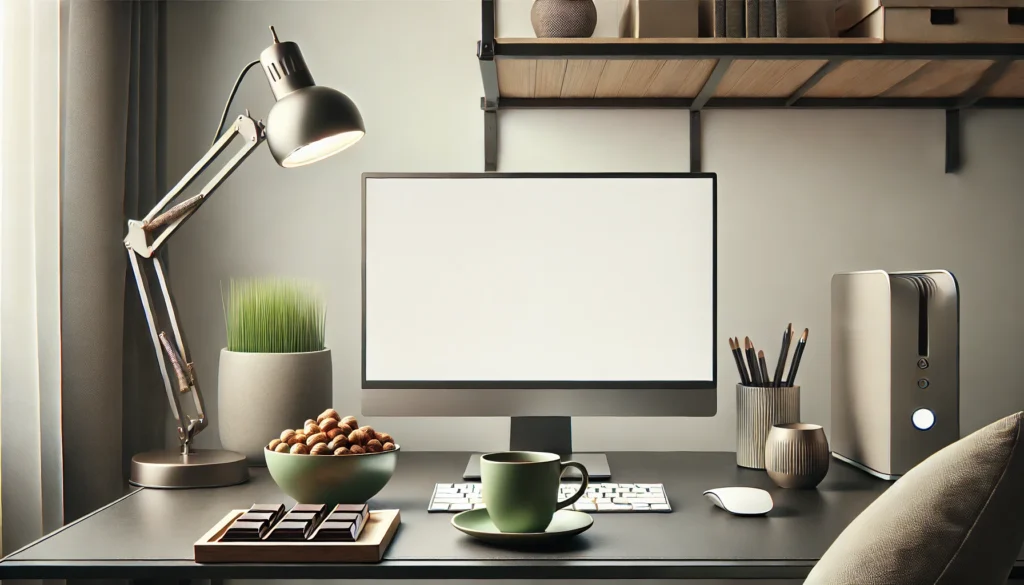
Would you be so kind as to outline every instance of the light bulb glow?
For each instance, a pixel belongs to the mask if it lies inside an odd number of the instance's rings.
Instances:
[[[296,149],[283,160],[281,166],[288,168],[292,168],[307,165],[324,159],[345,149],[359,141],[364,135],[364,131],[358,130],[340,133],[326,137]]]

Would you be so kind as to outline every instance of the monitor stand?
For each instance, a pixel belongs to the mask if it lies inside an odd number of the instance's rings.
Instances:
[[[611,476],[610,470],[606,456],[601,453],[572,453],[571,417],[512,417],[510,433],[510,451],[539,451],[559,454],[563,461],[572,460],[579,462],[587,469],[591,480],[608,480]],[[480,481],[480,454],[472,454],[463,476],[465,480]],[[574,469],[569,467],[563,475],[563,479],[580,479],[580,474]]]

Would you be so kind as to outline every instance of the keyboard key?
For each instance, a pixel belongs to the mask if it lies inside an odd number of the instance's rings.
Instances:
[[[476,503],[474,504],[473,505],[473,509],[475,509],[486,508],[486,504],[482,503]]]
[[[634,498],[634,501],[639,503],[656,504],[662,504],[666,503],[666,499],[662,496],[660,497],[644,497]]]
[[[435,497],[434,500],[435,503],[452,504],[458,504],[466,502],[466,499],[462,498]]]
[[[632,507],[628,505],[620,504],[600,504],[600,502],[597,506],[598,511],[605,512],[622,512],[631,511]]]
[[[667,504],[652,504],[651,506],[651,510],[654,511],[670,511],[670,506]]]
[[[595,501],[596,504],[611,504],[612,502],[611,498],[603,497],[599,498],[596,498]]]
[[[449,511],[449,504],[444,503],[440,504],[435,502],[430,506],[428,510],[432,512]]]
[[[449,511],[454,511],[452,512],[461,511],[465,511],[473,509],[473,505],[468,503],[461,503],[459,504],[453,504],[449,507]]]
[[[573,507],[578,511],[596,511],[597,507],[594,503],[583,500],[579,500]]]
[[[631,500],[623,497],[617,497],[612,499],[612,503],[619,504],[630,504]]]
[[[650,505],[645,503],[633,503],[632,506],[635,511],[646,511],[650,510]]]

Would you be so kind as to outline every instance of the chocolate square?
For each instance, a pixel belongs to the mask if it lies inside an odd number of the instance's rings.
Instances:
[[[303,512],[287,512],[282,521],[301,522],[309,523],[315,521],[317,518],[316,514]]]
[[[348,522],[361,522],[362,518],[359,514],[355,513],[343,512],[334,512],[328,517],[327,521]]]
[[[251,522],[259,522],[267,524],[270,524],[274,516],[270,513],[244,512],[236,521]]]
[[[282,504],[254,504],[250,507],[249,512],[256,513],[268,513],[272,515],[271,520],[271,524],[276,523],[283,515],[285,511],[285,506]]]
[[[265,536],[268,530],[268,524],[260,522],[250,522],[235,520],[222,537],[220,541],[259,541]]]
[[[310,513],[314,513],[319,519],[327,515],[328,511],[324,504],[296,504],[289,512]]]
[[[336,541],[350,542],[354,541],[358,538],[357,525],[353,522],[341,522],[329,520],[323,522],[314,537],[314,541]]]
[[[294,522],[285,520],[278,523],[268,536],[268,540],[273,541],[305,541],[309,524],[305,522]]]
[[[357,513],[361,515],[365,515],[368,510],[368,504],[337,504],[332,512],[344,512]]]

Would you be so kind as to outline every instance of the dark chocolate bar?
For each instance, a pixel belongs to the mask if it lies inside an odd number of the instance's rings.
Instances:
[[[272,541],[305,541],[311,524],[307,522],[296,522],[284,520],[277,524],[268,536],[267,540]]]
[[[251,522],[236,520],[231,525],[222,537],[221,541],[260,541],[265,537],[269,528],[269,524],[262,522]]]
[[[332,511],[336,513],[341,512],[357,513],[363,516],[366,516],[368,512],[368,504],[337,504]]]
[[[278,522],[285,512],[285,508],[284,504],[254,504],[250,507],[249,512],[254,513],[268,513],[272,515],[270,521],[271,524]]]
[[[325,525],[330,522],[343,523],[352,523],[351,540],[357,540],[369,516],[369,510],[366,504],[357,505],[347,504],[338,504],[325,521]]]
[[[259,522],[267,524],[271,524],[274,519],[272,513],[261,513],[249,512],[247,511],[240,516],[236,521],[249,522]]]
[[[352,542],[357,540],[359,533],[357,529],[359,525],[351,521],[334,521],[329,519],[321,524],[313,539],[315,541],[335,541]]]

